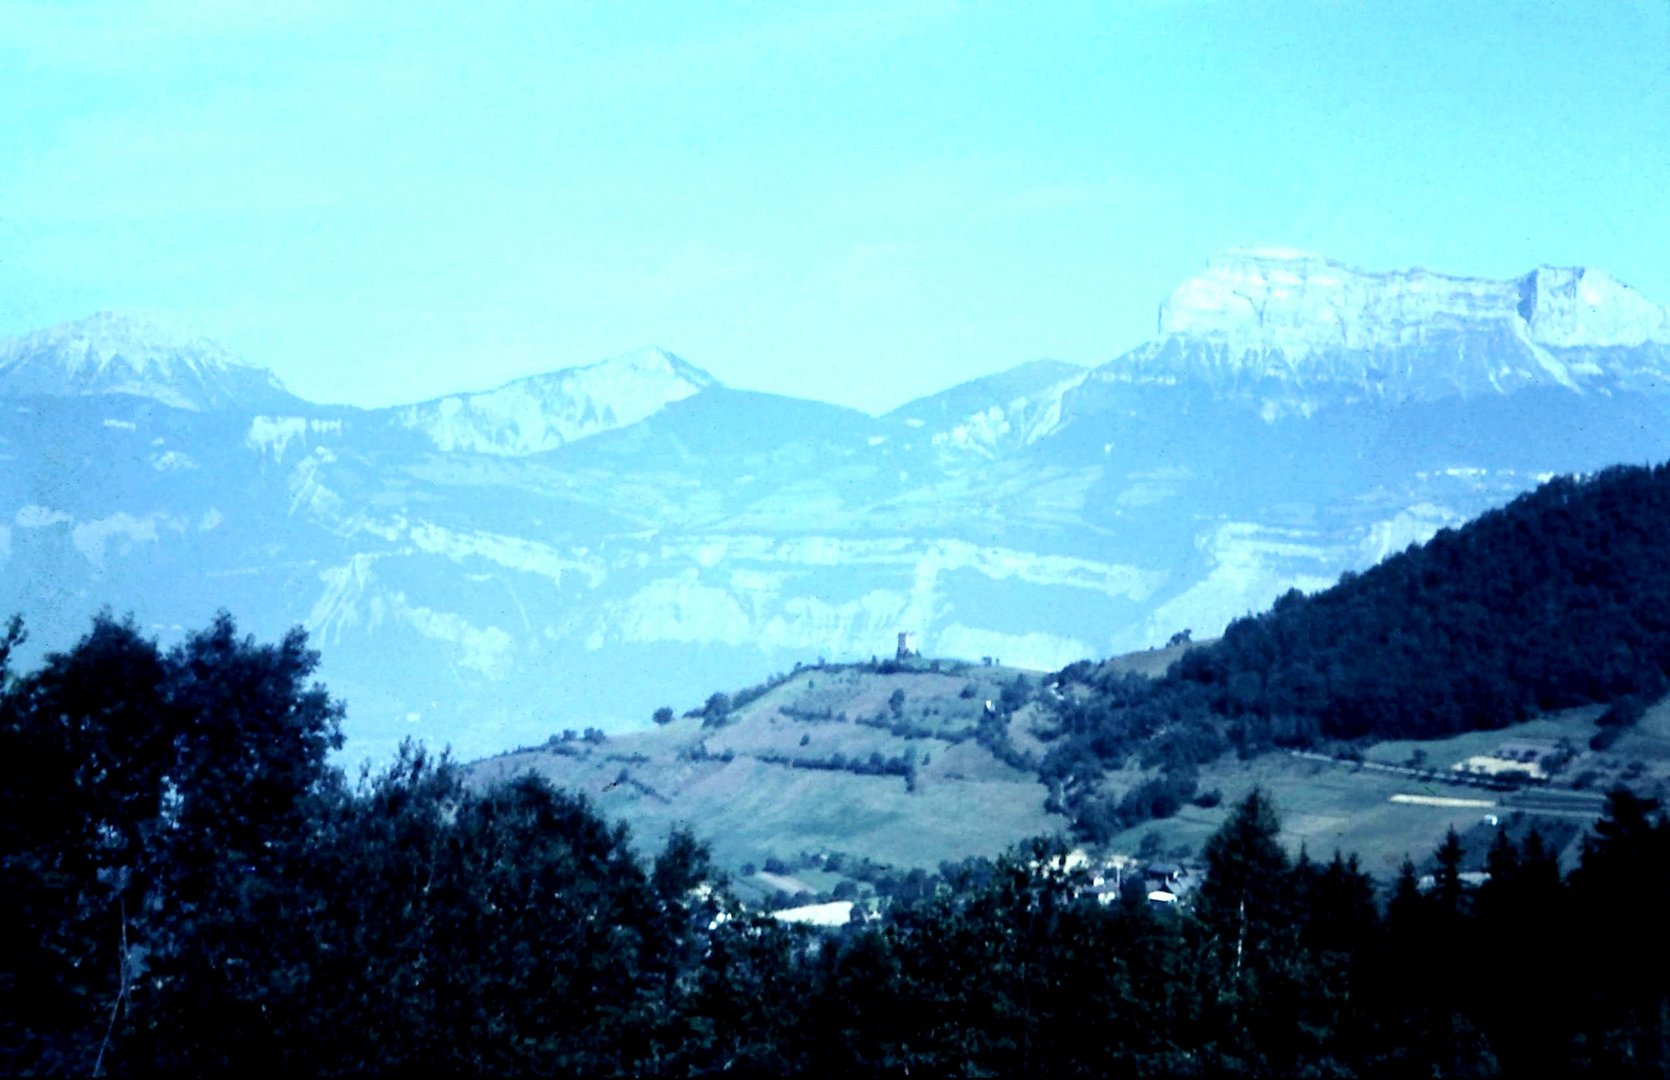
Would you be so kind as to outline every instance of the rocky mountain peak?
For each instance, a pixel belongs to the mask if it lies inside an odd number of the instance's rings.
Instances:
[[[1540,267],[1516,279],[1502,280],[1453,276],[1419,269],[1385,272],[1364,271],[1316,254],[1277,248],[1232,249],[1211,260],[1205,271],[1180,285],[1160,308],[1158,333],[1200,339],[1229,346],[1233,351],[1280,352],[1292,358],[1330,349],[1365,350],[1410,346],[1447,330],[1472,329],[1518,331],[1537,344],[1565,348],[1635,346],[1650,342],[1670,343],[1670,313],[1604,272],[1588,268]]]
[[[68,322],[0,342],[0,392],[17,395],[79,396],[121,394],[150,398],[172,407],[195,410],[270,408],[291,398],[269,370],[245,363],[219,343],[151,315],[104,311],[80,320]]]
[[[560,375],[593,372],[599,375],[612,373],[627,377],[681,381],[697,389],[704,389],[719,385],[718,380],[707,372],[660,347],[647,346],[580,368],[554,374]]]
[[[1578,393],[1624,389],[1661,390],[1670,384],[1670,312],[1600,270],[1542,266],[1516,278],[1502,280],[1449,275],[1418,268],[1387,272],[1365,271],[1319,255],[1287,249],[1234,249],[1212,259],[1205,270],[1178,286],[1160,308],[1157,339],[1096,370],[1097,385],[1187,382],[1253,405],[1266,419],[1310,413],[1330,405],[1508,394],[1536,386]]]
[[[544,452],[573,441],[639,422],[674,403],[721,384],[712,375],[659,348],[646,347],[592,364],[523,378],[485,392],[454,395],[397,409],[398,422],[422,432],[441,450],[463,450],[509,457]]]
[[[1670,310],[1657,304],[1605,272],[1591,268],[1541,266],[1517,280],[1519,299],[1515,313],[1525,323],[1533,340],[1557,347],[1631,347],[1651,343],[1670,343]]]

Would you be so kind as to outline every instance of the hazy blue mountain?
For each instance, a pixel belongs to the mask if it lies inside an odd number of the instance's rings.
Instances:
[[[164,325],[153,317],[104,311],[79,322],[63,324],[0,343],[0,385],[9,395],[86,396],[117,394],[140,397],[191,411],[230,409],[277,409],[299,404],[269,371],[244,363],[217,343]]]
[[[1062,396],[1079,384],[1087,374],[1081,367],[1057,361],[1037,360],[991,376],[971,380],[943,392],[913,401],[886,416],[922,433],[950,462],[959,457],[991,458],[1049,435],[1060,425]]]
[[[400,409],[397,414],[401,425],[423,432],[441,451],[466,451],[507,456],[524,456],[550,450],[568,443],[639,422],[670,405],[718,384],[711,375],[660,349],[648,348],[591,365],[518,380],[487,392],[458,394]]]
[[[1663,310],[1599,271],[1543,268],[1509,281],[1362,272],[1298,252],[1245,251],[1222,256],[1165,301],[1155,340],[1094,370],[1038,361],[872,416],[824,404],[734,390],[659,349],[433,401],[374,411],[308,404],[212,343],[108,314],[0,345],[0,607],[25,613],[38,648],[66,645],[106,603],[169,636],[226,607],[262,636],[302,623],[324,655],[323,678],[350,703],[350,756],[382,752],[410,733],[474,754],[542,740],[561,728],[640,726],[660,704],[684,707],[798,662],[889,653],[897,630],[913,630],[927,652],[1041,667],[1158,644],[1185,627],[1203,637],[1292,587],[1317,588],[1535,485],[1543,474],[1670,458],[1670,321]]]

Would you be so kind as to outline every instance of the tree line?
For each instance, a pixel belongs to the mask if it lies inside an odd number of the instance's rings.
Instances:
[[[225,616],[166,651],[127,623],[101,616],[81,643],[21,676],[4,664],[23,636],[16,620],[0,641],[0,1072],[92,1074],[229,1071],[257,1066],[323,1074],[411,1071],[670,1076],[838,1071],[855,1075],[1514,1075],[1551,1069],[1595,1075],[1659,1075],[1669,1066],[1670,826],[1655,805],[1618,790],[1575,871],[1564,877],[1540,838],[1497,839],[1484,887],[1467,889],[1454,836],[1436,855],[1435,885],[1423,892],[1410,865],[1385,898],[1351,858],[1289,859],[1270,800],[1252,792],[1205,846],[1206,879],[1184,911],[1156,911],[1136,888],[1104,906],[1055,841],[1040,841],[994,861],[971,860],[899,898],[877,918],[819,938],[737,905],[693,834],[680,830],[647,859],[587,804],[530,774],[492,787],[472,786],[454,763],[408,744],[393,763],[350,782],[327,758],[340,743],[341,708],[309,680],[317,660],[298,630],[272,646],[241,636]]]
[[[1559,477],[1458,529],[1447,529],[1360,574],[1346,573],[1334,587],[1310,596],[1291,590],[1264,613],[1232,621],[1218,642],[1189,651],[1159,680],[1116,675],[1087,662],[1068,667],[1058,677],[1083,688],[1060,707],[1056,742],[1039,771],[1086,837],[1100,838],[1141,821],[1141,806],[1121,806],[1123,794],[1102,791],[1100,777],[1133,757],[1174,774],[1154,804],[1173,807],[1194,796],[1187,769],[1233,750],[1247,757],[1274,748],[1337,748],[1367,740],[1440,738],[1468,731],[1504,727],[1542,711],[1621,700],[1653,701],[1670,689],[1670,466],[1611,468],[1584,479]]]

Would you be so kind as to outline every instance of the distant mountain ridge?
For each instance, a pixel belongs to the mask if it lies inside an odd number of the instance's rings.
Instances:
[[[1318,255],[1280,249],[1234,249],[1212,260],[1205,272],[1180,285],[1160,308],[1158,337],[1181,336],[1232,342],[1241,351],[1281,351],[1292,356],[1337,349],[1365,351],[1416,344],[1434,332],[1495,323],[1523,324],[1529,339],[1549,348],[1631,347],[1649,343],[1670,344],[1670,313],[1604,272],[1587,267],[1539,267],[1510,281],[1460,277],[1418,269],[1396,272],[1365,272]]]
[[[540,453],[587,436],[635,424],[670,404],[720,384],[710,374],[659,348],[646,348],[594,364],[520,379],[488,391],[453,395],[398,410],[403,423],[425,433],[439,450],[509,455]]]
[[[1092,377],[1108,381],[1207,380],[1225,392],[1253,399],[1269,413],[1310,412],[1330,402],[1505,394],[1535,386],[1557,386],[1575,392],[1621,388],[1655,391],[1670,382],[1670,312],[1599,270],[1540,267],[1512,280],[1451,277],[1422,270],[1369,274],[1313,254],[1250,248],[1221,255],[1201,274],[1180,285],[1160,308],[1157,339],[1102,368]]]
[[[1006,436],[1021,445],[1053,430],[1057,401],[1082,383],[1207,381],[1223,391],[1308,396],[1313,410],[1330,391],[1346,401],[1502,394],[1541,384],[1575,391],[1616,386],[1653,391],[1670,386],[1670,310],[1596,268],[1543,266],[1507,280],[1459,277],[1422,270],[1366,272],[1314,253],[1278,248],[1239,248],[1223,252],[1160,304],[1156,339],[1092,370],[1048,359],[1027,362],[900,406],[887,417],[946,433],[942,443],[992,448]],[[103,311],[83,320],[0,342],[0,385],[9,393],[68,394],[131,393],[181,408],[260,408],[290,397],[276,378],[211,340],[164,326],[155,317]],[[721,383],[711,375],[661,348],[646,347],[595,363],[517,379],[489,391],[464,391],[398,408],[402,423],[424,432],[439,449],[511,455],[542,452],[580,438],[639,422],[673,402]],[[1007,413],[1026,414],[1035,416],[1028,430],[1017,428]]]
[[[297,402],[270,371],[244,362],[216,342],[166,326],[151,316],[105,311],[89,317],[0,342],[0,391],[12,395],[86,396],[104,394],[125,394],[153,399],[168,406],[196,411],[230,409],[245,410],[285,407]]]
[[[482,754],[578,725],[618,730],[707,688],[742,685],[795,663],[885,654],[906,629],[931,653],[1040,669],[1163,643],[1183,628],[1205,637],[1294,587],[1313,591],[1562,473],[1670,458],[1670,362],[1662,309],[1597,271],[1540,270],[1509,281],[1359,272],[1314,255],[1230,252],[1170,296],[1157,339],[1092,370],[1042,360],[956,386],[878,417],[827,404],[734,389],[659,348],[401,407],[368,410],[307,403],[212,343],[108,316],[10,340],[0,355],[0,611],[23,611],[39,648],[66,644],[100,605],[133,610],[159,633],[204,624],[224,605],[262,634],[304,624],[324,652],[323,677],[351,703],[350,753],[385,752],[407,733]]]
[[[927,427],[935,445],[948,453],[972,453],[988,459],[1046,436],[1060,426],[1063,396],[1083,381],[1087,374],[1084,368],[1058,361],[1038,359],[990,376],[974,379],[942,392],[906,404],[886,415],[913,427]]]

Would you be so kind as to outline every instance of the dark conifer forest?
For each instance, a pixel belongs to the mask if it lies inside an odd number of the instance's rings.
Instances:
[[[78,644],[25,673],[5,663],[24,636],[14,619],[0,646],[0,1072],[117,1074],[277,1069],[304,1074],[427,1072],[680,1076],[743,1074],[1114,1076],[1658,1076],[1670,1071],[1670,827],[1658,805],[1619,787],[1569,874],[1541,835],[1498,833],[1482,886],[1465,882],[1455,834],[1434,853],[1433,881],[1422,887],[1413,864],[1381,889],[1346,851],[1291,858],[1281,843],[1278,807],[1255,789],[1204,848],[1205,880],[1187,904],[1157,909],[1135,883],[1118,897],[1097,896],[1054,839],[944,870],[927,888],[839,931],[817,934],[740,907],[695,834],[676,831],[657,853],[641,853],[585,801],[530,775],[489,787],[470,783],[456,764],[410,745],[386,768],[350,779],[331,763],[344,712],[311,678],[317,661],[299,630],[272,646],[241,635],[226,615],[166,651],[128,621],[102,616]],[[1502,726],[1542,708],[1659,696],[1670,656],[1663,549],[1670,527],[1670,471],[1656,468],[1556,483],[1316,597],[1292,596],[1190,656],[1151,688],[1111,679],[1067,717],[1064,748],[1102,758],[1137,745],[1130,724],[1186,764],[1206,751]]]
[[[1368,739],[1427,739],[1510,725],[1543,711],[1597,703],[1617,703],[1620,722],[1670,687],[1670,468],[1615,467],[1585,479],[1556,478],[1498,510],[1435,537],[1311,597],[1291,590],[1264,613],[1235,620],[1218,642],[1191,650],[1160,680],[1114,675],[1087,661],[1062,671],[1061,681],[1084,688],[1061,708],[1059,739],[1040,768],[1085,837],[1097,840],[1145,818],[1166,816],[1196,795],[1191,768],[1233,750],[1247,757],[1274,748],[1337,748]],[[1097,782],[1106,768],[1117,768],[1133,755],[1166,773],[1140,790],[1112,798]]]

